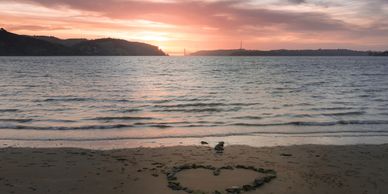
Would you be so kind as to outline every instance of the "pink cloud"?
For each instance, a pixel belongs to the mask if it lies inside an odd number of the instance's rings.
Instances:
[[[9,2],[25,3],[52,9],[65,10],[77,10],[86,15],[92,13],[95,18],[108,18],[112,20],[128,21],[133,20],[145,20],[174,25],[176,29],[163,29],[150,25],[149,29],[153,31],[162,31],[173,33],[186,34],[185,38],[181,38],[180,44],[192,42],[186,37],[188,36],[199,39],[196,43],[191,43],[197,48],[201,45],[207,46],[212,45],[222,47],[233,44],[238,39],[243,39],[251,42],[252,48],[261,43],[270,44],[269,38],[276,45],[283,44],[283,48],[294,44],[296,48],[306,45],[326,46],[330,44],[334,46],[356,47],[350,42],[354,39],[365,45],[382,47],[381,42],[387,39],[388,33],[387,25],[378,21],[371,26],[360,25],[338,19],[323,11],[308,11],[276,10],[258,6],[248,6],[249,1],[232,0],[222,1],[169,1],[165,2],[159,1],[113,0],[96,0],[90,1],[68,0],[14,0]],[[119,23],[113,23],[95,22],[90,19],[84,20],[77,18],[67,18],[64,23],[75,28],[104,29],[115,29],[123,31],[140,30],[147,27],[129,27]],[[43,22],[50,23],[50,18],[42,18],[43,24],[38,26],[49,26]],[[26,29],[33,30],[33,26],[26,26],[20,25],[17,29]],[[305,4],[309,1],[288,1],[297,4]],[[214,43],[203,40],[210,37]],[[224,41],[224,45],[219,44]]]

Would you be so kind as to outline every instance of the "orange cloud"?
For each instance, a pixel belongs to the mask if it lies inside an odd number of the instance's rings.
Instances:
[[[285,1],[281,3],[275,0],[261,1],[246,0],[206,1],[171,1],[101,0],[86,1],[72,0],[4,0],[0,5],[0,16],[3,22],[1,25],[14,31],[29,34],[43,33],[63,37],[81,37],[94,38],[107,36],[132,40],[138,40],[157,45],[168,51],[179,51],[185,48],[191,51],[202,49],[229,48],[235,48],[239,46],[240,40],[244,40],[245,47],[250,49],[303,48],[349,48],[366,50],[371,49],[388,49],[388,24],[372,18],[361,18],[357,20],[353,17],[347,21],[346,16],[336,14],[335,10],[346,8],[331,0],[321,1],[318,5],[307,1]],[[380,12],[377,16],[382,16],[386,12]],[[354,0],[349,3],[356,3],[361,0]],[[385,2],[380,0],[371,0],[375,2]],[[381,9],[386,9],[384,3]]]

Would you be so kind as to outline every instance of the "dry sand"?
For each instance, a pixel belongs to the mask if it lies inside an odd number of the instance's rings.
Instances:
[[[318,194],[322,193],[333,194],[367,194],[388,193],[388,145],[323,146],[319,145],[305,145],[301,146],[255,148],[246,146],[227,146],[223,154],[216,154],[212,148],[205,146],[188,146],[161,148],[140,148],[104,151],[100,150],[89,150],[66,148],[45,149],[27,148],[6,148],[0,149],[0,194],[12,193],[21,194],[27,193],[106,194],[122,193],[143,194],[186,193],[185,191],[174,191],[167,186],[168,182],[166,175],[174,166],[180,166],[186,164],[209,165],[216,167],[243,165],[275,170],[277,174],[276,178],[253,191],[242,193],[279,194]],[[181,171],[176,175],[180,184],[193,189],[198,189],[204,191],[224,190],[232,186],[240,186],[252,182],[261,173],[244,169],[222,170],[218,176],[214,176],[210,170],[200,168]]]

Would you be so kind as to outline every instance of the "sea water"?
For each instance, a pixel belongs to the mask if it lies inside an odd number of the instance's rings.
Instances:
[[[230,144],[243,144],[257,146],[264,146],[313,143],[330,144],[388,143],[388,58],[380,57],[0,57],[0,146],[54,146],[104,148],[198,144],[202,140],[213,142],[223,140]]]

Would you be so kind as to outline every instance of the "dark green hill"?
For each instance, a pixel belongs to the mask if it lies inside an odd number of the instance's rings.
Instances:
[[[388,56],[388,51],[385,51],[381,52],[370,52],[369,55],[374,56]]]
[[[71,55],[82,56],[165,56],[166,54],[156,46],[138,42],[129,42],[125,40],[107,38],[103,39],[90,40],[84,39],[61,39],[50,36],[28,36],[11,33],[2,28],[0,30],[0,56],[67,56]]]
[[[38,56],[47,55],[51,56],[56,55],[70,55],[74,54],[71,49],[59,44],[55,44],[45,41],[34,38],[29,36],[19,35],[8,32],[2,28],[0,30],[0,55],[5,56],[16,56],[14,55],[23,56]]]
[[[71,39],[62,39],[52,36],[33,36],[33,37],[41,40],[45,40],[45,41],[57,44],[59,44],[70,47],[82,42],[87,41],[89,40],[85,39],[80,39],[82,38],[76,39],[77,38]]]
[[[129,42],[124,40],[116,39],[106,38],[104,39],[100,39],[85,41],[76,44],[71,47],[79,53],[82,53],[86,55],[112,55],[125,56],[129,55],[144,56],[157,55],[158,57],[166,54],[155,46],[143,43],[135,42]]]

